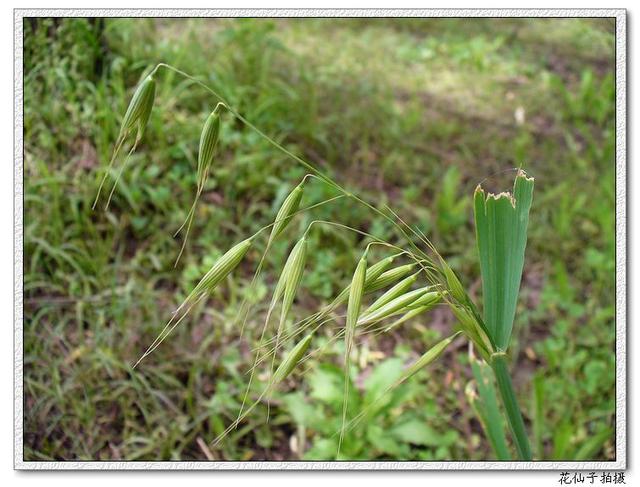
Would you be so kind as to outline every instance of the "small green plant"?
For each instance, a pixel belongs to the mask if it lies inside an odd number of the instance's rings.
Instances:
[[[202,131],[198,158],[196,195],[185,221],[187,235],[195,214],[194,210],[210,171],[215,171],[215,150],[224,117],[235,118],[310,172],[290,193],[281,206],[274,221],[234,246],[213,265],[174,313],[158,336],[136,363],[135,367],[158,347],[185,318],[195,304],[207,298],[263,239],[265,248],[250,285],[251,291],[274,241],[282,236],[292,220],[299,214],[312,214],[314,208],[341,200],[364,207],[392,225],[398,237],[393,242],[340,222],[313,220],[296,240],[275,287],[257,346],[245,396],[236,420],[212,441],[218,445],[258,404],[296,371],[304,367],[309,358],[321,355],[324,347],[313,348],[314,334],[321,329],[334,331],[329,343],[344,342],[343,370],[344,380],[340,425],[333,455],[340,460],[343,441],[387,394],[439,358],[457,337],[465,337],[479,354],[481,361],[471,361],[481,400],[476,400],[472,390],[469,394],[499,459],[510,458],[496,398],[500,395],[518,458],[531,461],[532,456],[524,423],[508,370],[508,354],[524,260],[529,212],[532,200],[533,182],[521,169],[517,172],[512,193],[488,194],[479,186],[474,195],[476,234],[483,287],[483,314],[477,307],[452,269],[421,230],[406,223],[388,207],[375,206],[348,190],[257,128],[206,84],[178,69],[163,63],[154,68],[136,91],[125,116],[112,158],[100,188],[134,127],[137,133],[127,157],[136,149],[150,116],[155,94],[155,80],[160,69],[169,70],[199,85],[216,98],[216,104]],[[436,307],[447,306],[458,320],[451,335],[435,343],[355,415],[350,415],[350,375],[352,352],[357,341],[367,335],[385,333],[406,321]],[[313,265],[314,248],[310,248],[308,235],[320,227],[359,234],[366,249],[350,271],[351,283],[317,313],[297,321],[291,319],[292,306],[298,294],[305,268]],[[308,179],[331,188],[335,196],[302,206]],[[248,405],[249,391],[258,369],[270,362],[267,383],[259,397]],[[243,327],[251,306],[245,301],[239,316]],[[280,311],[277,327],[273,330],[269,319],[279,305]],[[374,250],[387,255],[377,261],[373,257]],[[498,388],[492,386],[491,370]],[[126,158],[116,179],[116,184],[126,162]],[[185,247],[186,234],[178,258]],[[339,312],[346,305],[346,316]]]

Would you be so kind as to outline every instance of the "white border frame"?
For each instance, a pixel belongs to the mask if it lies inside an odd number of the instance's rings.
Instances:
[[[627,468],[626,373],[627,368],[626,339],[627,292],[626,285],[626,166],[627,160],[626,137],[626,41],[626,10],[622,9],[14,9],[14,189],[14,464],[14,468],[24,470],[522,470],[623,470]],[[57,462],[23,461],[23,221],[23,17],[71,17],[610,17],[616,20],[616,460],[612,462],[457,462],[271,462],[210,462],[206,461],[188,462],[176,461],[156,462],[134,461],[63,461]]]

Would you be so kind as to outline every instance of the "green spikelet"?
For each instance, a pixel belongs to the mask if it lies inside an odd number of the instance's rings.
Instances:
[[[406,293],[394,299],[372,312],[361,317],[359,321],[359,325],[368,325],[382,320],[404,310],[417,299],[431,289],[431,287],[424,287]]]
[[[270,234],[267,247],[270,247],[274,239],[283,232],[290,222],[294,213],[298,210],[303,194],[304,181],[303,181],[291,191],[281,206],[276,216],[275,221]]]
[[[230,249],[221,257],[220,257],[195,287],[191,294],[194,296],[200,293],[205,292],[211,293],[217,286],[242,260],[252,245],[252,238],[243,241],[237,244]]]
[[[272,379],[271,384],[274,385],[283,381],[288,377],[303,357],[309,346],[312,338],[312,333],[304,338],[289,352],[284,360],[278,367],[274,373]]]
[[[399,282],[381,296],[370,306],[362,314],[369,314],[383,306],[389,302],[405,293],[416,281],[419,273],[415,273]]]
[[[208,117],[204,123],[200,138],[198,158],[197,175],[198,189],[198,193],[202,192],[207,179],[209,170],[212,164],[217,144],[219,139],[220,127],[220,104],[218,104]]]
[[[389,256],[379,261],[368,268],[367,267],[365,282],[365,292],[372,292],[370,289],[372,284],[389,268],[396,258],[396,256]],[[331,306],[332,309],[348,301],[350,285],[341,291],[341,292],[334,300]]]
[[[415,264],[406,264],[386,271],[377,278],[368,286],[366,288],[366,293],[374,292],[384,288],[394,283],[403,278],[413,271]]]
[[[338,455],[343,439],[348,405],[349,393],[349,382],[350,356],[353,345],[357,323],[361,308],[362,300],[364,294],[367,268],[367,259],[368,247],[360,259],[356,267],[350,286],[345,329],[345,345],[344,368],[344,391],[342,415],[342,426],[338,446]]]
[[[294,247],[285,266],[286,270],[283,300],[279,330],[281,330],[295,298],[303,274],[307,253],[307,234],[305,234]]]
[[[139,141],[142,136],[148,122],[155,98],[156,84],[155,80],[152,75],[148,75],[140,84],[134,93],[121,124],[118,140],[125,138],[132,128],[137,127],[136,141]]]
[[[218,142],[220,130],[220,110],[223,105],[219,103],[205,121],[200,137],[197,170],[197,188],[193,203],[183,223],[173,236],[176,236],[186,226],[185,236],[174,266],[178,263],[184,251],[195,214],[195,212],[199,198],[205,186],[214,157],[216,147]]]
[[[119,134],[117,138],[112,156],[104,175],[100,183],[92,208],[96,206],[109,173],[132,129],[137,128],[136,138],[119,171],[107,201],[105,209],[108,209],[110,202],[130,155],[134,152],[143,135],[151,113],[155,99],[156,83],[152,75],[149,75],[141,82],[134,93],[121,124]]]

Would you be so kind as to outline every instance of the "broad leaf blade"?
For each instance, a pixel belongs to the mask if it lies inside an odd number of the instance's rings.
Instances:
[[[528,178],[521,169],[516,176],[513,193],[486,194],[480,186],[475,190],[474,203],[477,241],[479,250],[483,287],[484,309],[484,320],[488,330],[496,346],[502,351],[507,350],[511,334],[524,262],[529,212],[531,206],[534,182],[533,178]]]

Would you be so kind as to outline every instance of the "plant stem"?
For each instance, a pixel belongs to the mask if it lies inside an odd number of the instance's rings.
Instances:
[[[491,364],[495,374],[498,386],[506,412],[516,449],[521,460],[527,461],[531,461],[532,455],[522,415],[516,398],[508,368],[506,356],[504,352],[493,353],[491,360]]]

